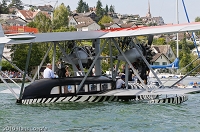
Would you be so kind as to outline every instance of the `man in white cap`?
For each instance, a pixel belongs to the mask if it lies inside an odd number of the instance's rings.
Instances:
[[[52,65],[49,63],[48,62],[46,69],[44,70],[43,77],[46,78],[55,78],[54,73],[52,70]]]
[[[126,75],[122,74],[120,80],[119,78],[116,82],[116,89],[125,88],[125,76]]]

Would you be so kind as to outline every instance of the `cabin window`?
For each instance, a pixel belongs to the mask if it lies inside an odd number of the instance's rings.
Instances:
[[[60,92],[60,87],[58,85],[57,87],[53,87],[50,93],[51,94],[59,94]]]
[[[167,62],[162,62],[162,65],[167,65]]]
[[[79,92],[89,92],[98,91],[102,91],[110,89],[112,89],[112,84],[110,83],[99,83],[97,84],[85,84],[80,88]],[[61,94],[72,93],[76,93],[78,89],[79,85],[68,85],[64,86],[59,86],[53,87],[50,93],[51,94]]]
[[[96,91],[97,87],[97,84],[90,84],[89,87],[89,91]]]

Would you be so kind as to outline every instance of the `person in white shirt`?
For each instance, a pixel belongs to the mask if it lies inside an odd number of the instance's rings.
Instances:
[[[92,76],[95,76],[95,65],[92,70]]]
[[[125,75],[121,75],[121,78],[116,81],[116,89],[125,88]]]
[[[54,73],[52,70],[52,65],[49,63],[48,62],[46,69],[44,70],[43,77],[46,78],[55,78]]]

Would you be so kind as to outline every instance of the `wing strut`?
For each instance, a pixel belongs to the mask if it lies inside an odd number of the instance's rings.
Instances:
[[[23,77],[23,80],[20,92],[19,99],[20,101],[22,98],[22,97],[24,89],[25,78],[27,73],[28,67],[29,64],[31,51],[32,47],[32,42],[29,46],[28,56],[27,57],[25,69]]]
[[[125,59],[126,61],[130,66],[134,72],[135,75],[136,73],[136,75],[144,87],[147,89],[147,88],[143,81],[135,69],[131,63],[127,58],[123,51],[121,49],[117,44],[116,40],[113,38],[112,39],[116,47],[120,52]]]
[[[156,78],[160,85],[163,87],[163,84],[162,83],[154,71],[151,67],[150,65],[145,58],[141,52],[138,47],[134,42],[133,44],[135,48],[136,48],[140,55],[143,60],[148,67]],[[137,40],[136,37],[135,39]]]
[[[183,77],[172,85],[171,84],[170,88],[174,86],[182,80],[189,75],[194,71],[200,67],[200,63],[198,66],[193,69]]]
[[[39,70],[41,68],[45,60],[48,55],[49,52],[53,45],[53,44],[52,42],[46,53],[44,57],[43,58],[43,59],[40,64],[38,68]],[[34,76],[32,81],[30,82],[33,83],[34,82],[38,74],[37,70]]]
[[[102,46],[102,47],[99,52],[96,56],[94,60],[93,61],[93,62],[88,70],[88,71],[83,79],[78,87],[77,91],[75,92],[78,93],[81,88],[83,85],[83,84],[88,76],[90,72],[94,66],[94,65],[101,54],[101,53],[106,45],[106,44],[108,40],[109,39],[106,39],[103,45]]]

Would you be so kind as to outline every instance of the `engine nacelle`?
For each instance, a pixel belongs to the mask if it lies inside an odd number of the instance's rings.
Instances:
[[[70,54],[69,57],[76,66],[78,64],[78,60],[80,59],[82,64],[84,64],[88,63],[88,54],[83,50],[81,49],[77,51],[77,56],[75,52],[75,51]],[[64,57],[61,59],[67,63],[71,64],[69,60],[65,57]]]

